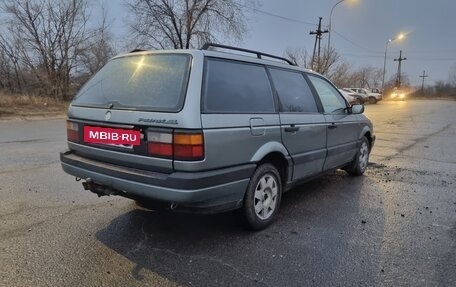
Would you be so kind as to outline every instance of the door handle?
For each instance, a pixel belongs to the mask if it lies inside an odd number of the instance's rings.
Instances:
[[[335,123],[331,123],[328,127],[330,129],[334,129],[338,127]]]
[[[285,127],[285,132],[289,132],[294,133],[298,131],[299,131],[299,127],[294,126],[296,125],[292,125],[289,127]]]

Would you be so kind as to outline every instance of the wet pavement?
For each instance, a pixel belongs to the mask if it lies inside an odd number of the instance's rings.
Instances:
[[[377,141],[371,155],[369,170],[361,177],[351,177],[341,170],[307,183],[285,194],[277,221],[265,231],[251,233],[239,226],[230,213],[208,216],[161,213],[138,208],[131,200],[115,197],[99,197],[83,190],[80,184],[61,170],[58,152],[65,148],[65,124],[63,119],[32,121],[0,121],[0,286],[313,286],[456,286],[456,101],[407,101],[403,102],[382,102],[377,105],[367,105],[365,114],[373,120]]]

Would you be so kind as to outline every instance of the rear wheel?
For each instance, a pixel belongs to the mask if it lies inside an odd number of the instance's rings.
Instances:
[[[282,187],[280,175],[276,168],[270,164],[263,164],[256,169],[250,181],[245,194],[243,202],[243,207],[237,211],[241,219],[249,229],[256,230],[260,230],[265,228],[272,223],[280,205],[282,193]]]
[[[351,175],[353,175],[357,176],[362,175],[365,171],[367,167],[368,164],[370,147],[368,139],[365,137],[363,137],[361,143],[359,147],[356,155],[354,159],[349,165],[344,168],[345,171]]]
[[[376,98],[374,97],[369,97],[369,103],[372,104],[376,104],[377,102]]]

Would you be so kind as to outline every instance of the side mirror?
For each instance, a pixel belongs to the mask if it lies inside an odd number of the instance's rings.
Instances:
[[[351,107],[351,113],[354,114],[362,114],[364,111],[364,105],[360,104],[356,104]]]

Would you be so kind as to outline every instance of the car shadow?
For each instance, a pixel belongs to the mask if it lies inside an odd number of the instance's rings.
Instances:
[[[186,286],[203,286],[220,285],[224,286],[269,285],[299,286],[308,285],[336,285],[342,273],[345,279],[360,280],[364,282],[373,282],[378,267],[375,261],[370,261],[365,252],[356,253],[356,249],[362,249],[372,243],[372,236],[365,236],[365,229],[359,217],[360,208],[359,203],[360,194],[364,183],[364,177],[350,177],[339,171],[309,182],[284,194],[280,211],[277,220],[266,230],[255,232],[248,231],[238,224],[232,213],[209,215],[197,215],[151,211],[143,209],[134,209],[112,220],[107,227],[97,232],[96,238],[106,246],[137,264],[131,271],[130,276],[135,280],[145,280],[143,269],[147,269],[178,284]],[[363,272],[355,272],[358,268]]]

